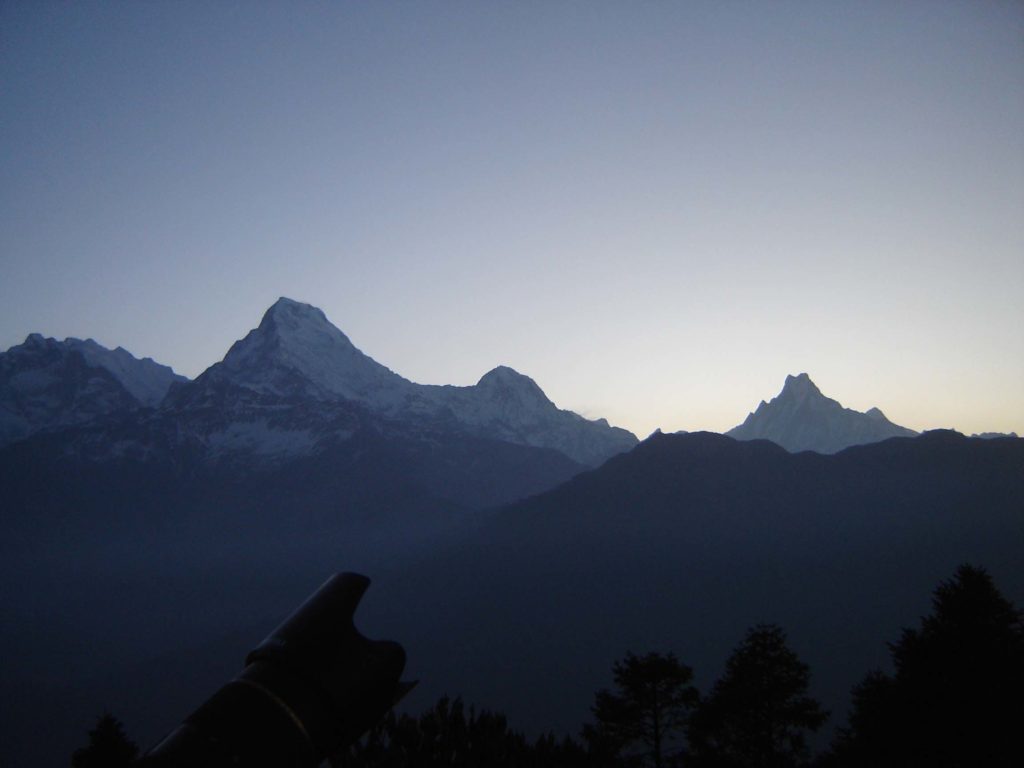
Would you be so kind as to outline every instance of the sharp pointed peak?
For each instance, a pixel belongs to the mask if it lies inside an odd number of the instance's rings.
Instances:
[[[808,397],[824,397],[823,393],[811,379],[808,374],[806,372],[787,376],[782,389],[778,397],[786,399],[795,398],[804,399]]]
[[[878,407],[863,413],[843,407],[841,403],[823,394],[806,373],[787,376],[782,391],[767,404],[763,402],[742,424],[729,431],[730,435],[742,440],[764,438],[773,441],[792,452],[811,450],[823,453],[832,453],[852,445],[873,442],[891,437],[914,435],[913,431],[891,423]]]
[[[282,296],[269,307],[264,315],[264,322],[269,318],[289,317],[296,319],[307,319],[329,323],[323,311],[319,308],[307,303],[301,302]]]
[[[345,334],[329,320],[321,309],[315,306],[285,297],[281,297],[266,310],[256,331],[257,335],[266,338],[288,338],[290,343],[294,343],[296,339],[307,339],[314,336],[328,336],[348,347],[352,343]]]
[[[818,388],[811,379],[808,373],[804,372],[797,374],[788,374],[785,380],[784,387],[812,387],[816,389]]]
[[[327,319],[323,311],[315,306],[282,296],[266,310],[258,327],[233,344],[221,362],[212,369],[213,380],[227,379],[257,391],[291,395],[300,394],[316,397],[337,396],[353,399],[370,397],[369,393],[385,388],[399,386],[404,380],[357,349],[343,332]]]
[[[298,301],[285,296],[281,296],[271,305],[270,309],[293,309],[310,310],[319,312],[320,310],[312,305],[307,303]]]

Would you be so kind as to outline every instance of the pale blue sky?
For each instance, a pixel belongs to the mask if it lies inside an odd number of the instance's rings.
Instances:
[[[280,294],[315,304],[365,352],[415,382],[468,384],[499,363],[533,376],[557,404],[635,430],[728,429],[780,388],[786,374],[807,371],[826,393],[861,411],[875,404],[907,427],[1024,431],[1024,4],[1015,2],[574,3],[385,3],[0,3],[0,349],[21,342],[29,332],[86,337],[159,360],[192,377],[219,359]]]

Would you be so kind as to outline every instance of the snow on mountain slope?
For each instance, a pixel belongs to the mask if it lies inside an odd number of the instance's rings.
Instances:
[[[113,350],[108,349],[91,339],[81,340],[74,338],[67,338],[64,342],[68,349],[80,352],[90,366],[106,368],[142,405],[154,407],[160,404],[173,382],[186,382],[187,378],[175,373],[171,367],[160,364],[147,357],[139,359],[120,346]]]
[[[792,452],[809,450],[827,454],[837,452],[851,446],[875,442],[894,437],[910,437],[918,433],[890,422],[879,408],[872,408],[865,413],[846,408],[836,401],[823,395],[805,372],[796,376],[788,375],[781,393],[766,404],[763,400],[756,411],[750,414],[742,424],[725,433],[738,440],[767,439]]]
[[[233,345],[223,360],[203,375],[211,374],[260,393],[291,396],[296,394],[324,400],[339,396],[385,407],[395,401],[412,384],[360,352],[341,331],[330,323],[322,311],[309,305],[281,298],[265,313],[259,326]]]
[[[421,399],[432,403],[437,413],[449,410],[459,422],[477,432],[519,444],[556,449],[582,464],[598,465],[611,456],[631,449],[636,443],[635,435],[625,430],[609,426],[606,420],[588,420],[571,411],[559,409],[532,379],[506,366],[499,366],[484,375],[474,387],[445,387],[421,386]]]
[[[636,438],[626,430],[612,428],[604,420],[590,421],[554,405],[533,380],[503,365],[489,372],[474,386],[420,385],[405,379],[361,352],[318,308],[282,297],[266,311],[258,327],[233,344],[223,359],[192,382],[149,360],[138,360],[121,348],[111,351],[90,340],[68,339],[61,343],[35,334],[0,357],[0,446],[41,430],[89,423],[101,417],[159,404],[161,429],[212,457],[306,455],[351,436],[362,425],[409,436],[426,431],[463,434],[532,447],[556,449],[579,464],[596,465],[636,444]],[[132,444],[132,451],[142,454],[151,451],[142,430]],[[100,436],[88,450],[97,456],[105,453]]]
[[[42,430],[84,424],[109,415],[160,403],[173,382],[187,380],[148,358],[139,360],[123,349],[109,350],[91,340],[67,339],[62,342],[31,333],[23,344],[14,346],[0,355],[0,446],[16,441]]]
[[[318,308],[282,297],[265,313],[259,326],[233,345],[222,362],[212,366],[191,385],[177,389],[167,405],[174,407],[216,400],[215,392],[230,388],[246,391],[255,397],[332,402],[340,399],[359,404],[372,414],[403,423],[429,422],[433,426],[535,447],[555,448],[581,464],[594,465],[635,445],[637,439],[628,431],[610,427],[604,420],[589,421],[572,412],[558,409],[532,380],[503,365],[484,375],[476,385],[464,387],[414,384],[361,352]]]

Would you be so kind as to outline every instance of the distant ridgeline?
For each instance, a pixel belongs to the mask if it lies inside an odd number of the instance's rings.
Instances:
[[[407,380],[361,352],[315,307],[282,298],[267,311],[258,327],[232,346],[224,358],[192,382],[148,358],[139,360],[122,348],[111,351],[93,341],[45,339],[37,333],[0,355],[0,448],[40,434],[61,433],[62,450],[93,460],[115,459],[166,460],[172,454],[188,455],[190,460],[280,464],[282,460],[319,454],[368,431],[399,441],[431,441],[438,435],[456,435],[556,451],[578,467],[593,467],[637,444],[636,436],[601,419],[592,421],[555,406],[533,380],[503,365],[491,370],[475,386],[421,385]],[[835,452],[851,446],[917,434],[888,420],[877,407],[860,414],[823,395],[805,373],[788,377],[781,393],[726,434],[740,440],[767,439],[791,451]]]
[[[674,648],[697,670],[717,670],[743,628],[760,621],[780,624],[815,671],[812,693],[837,713],[862,671],[888,663],[883,639],[928,607],[920,598],[964,561],[988,568],[1013,602],[1024,603],[1024,442],[1015,438],[972,439],[946,431],[913,436],[875,410],[860,415],[823,396],[806,375],[789,378],[780,396],[762,406],[730,434],[654,435],[639,444],[631,433],[557,408],[531,379],[500,366],[469,387],[416,385],[365,356],[314,307],[281,298],[224,359],[190,382],[162,365],[86,341],[32,337],[0,355],[0,577],[5,585],[0,697],[20,704],[0,722],[0,750],[6,767],[64,763],[98,713],[110,709],[141,743],[151,744],[235,670],[251,644],[332,572],[355,569],[374,577],[374,600],[357,619],[407,647],[410,675],[422,680],[407,706],[421,709],[446,692],[501,709],[528,729],[575,728],[583,719],[610,663],[630,650]]]

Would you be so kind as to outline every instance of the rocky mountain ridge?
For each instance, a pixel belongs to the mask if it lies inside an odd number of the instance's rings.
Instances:
[[[63,342],[33,332],[24,342],[0,354],[0,446],[25,438],[37,432],[77,426],[159,405],[173,384],[188,381],[150,358],[138,359],[121,347],[110,350],[89,339],[66,338]]]
[[[115,444],[95,434],[70,436],[73,445],[85,440],[92,455],[148,455],[154,442],[184,442],[214,458],[231,456],[261,460],[309,454],[348,439],[360,429],[418,439],[431,434],[454,434],[558,451],[579,465],[594,466],[636,444],[633,433],[558,408],[532,379],[502,365],[492,370],[471,387],[423,385],[405,379],[361,352],[318,308],[282,297],[267,310],[258,326],[232,345],[224,358],[191,382],[150,361],[138,361],[123,350],[108,351],[93,342],[45,342],[35,336],[0,356],[0,447],[44,430],[116,424],[123,434],[126,414],[143,407],[156,409],[139,415]],[[50,373],[42,378],[29,354],[41,344],[50,350]],[[61,387],[63,394],[41,404],[41,390]],[[71,369],[60,372],[52,366],[72,355]]]

